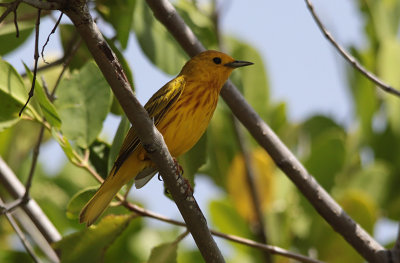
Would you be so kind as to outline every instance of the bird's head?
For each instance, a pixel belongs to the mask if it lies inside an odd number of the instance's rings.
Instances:
[[[250,65],[254,64],[252,62],[242,61],[236,60],[228,55],[221,52],[212,50],[208,50],[198,54],[189,60],[182,69],[180,75],[184,75],[189,78],[193,78],[200,81],[209,82],[214,82],[218,83],[219,88],[225,83],[232,71],[236,68]]]

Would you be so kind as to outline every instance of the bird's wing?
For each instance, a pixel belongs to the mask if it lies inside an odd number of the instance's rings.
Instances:
[[[147,111],[151,119],[153,119],[154,125],[158,125],[170,108],[174,105],[181,95],[183,91],[185,86],[185,82],[183,77],[177,77],[166,84],[153,95],[149,100],[144,107]],[[117,159],[114,164],[111,174],[115,174],[132,152],[136,149],[140,142],[140,141],[136,134],[134,127],[131,127],[126,137],[120,150],[119,155]]]

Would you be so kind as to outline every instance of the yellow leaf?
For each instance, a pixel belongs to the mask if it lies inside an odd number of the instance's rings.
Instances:
[[[228,192],[237,210],[242,217],[248,221],[252,222],[256,220],[256,216],[254,207],[249,190],[249,185],[246,176],[246,171],[243,156],[240,154],[235,156],[228,170],[227,183]],[[251,154],[251,164],[253,169],[256,188],[261,205],[261,208],[263,212],[270,206],[273,196],[274,173],[276,168],[273,162],[267,153],[262,148],[257,148]]]

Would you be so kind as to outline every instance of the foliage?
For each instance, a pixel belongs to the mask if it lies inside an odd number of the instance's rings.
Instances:
[[[181,229],[176,227],[151,227],[122,207],[112,207],[96,225],[87,229],[77,221],[79,211],[91,195],[96,184],[86,168],[90,166],[103,177],[107,175],[129,126],[128,120],[123,116],[111,146],[100,137],[104,121],[109,114],[122,113],[99,69],[91,59],[86,46],[80,45],[56,91],[54,104],[47,96],[43,82],[37,81],[34,97],[19,119],[18,112],[26,101],[32,76],[29,72],[24,79],[7,60],[0,59],[0,155],[23,181],[30,165],[29,154],[35,144],[39,127],[44,124],[46,128],[44,143],[58,143],[69,160],[53,175],[40,163],[35,175],[32,195],[64,238],[54,245],[64,262],[88,261],[127,262],[202,262],[199,252],[192,246],[172,241]],[[231,77],[233,81],[248,101],[279,136],[300,158],[308,170],[360,225],[371,234],[379,218],[396,219],[400,217],[400,196],[397,191],[400,184],[400,100],[377,90],[365,77],[351,68],[347,68],[348,86],[354,108],[354,126],[346,127],[330,116],[317,114],[299,122],[290,121],[286,113],[287,105],[271,99],[265,62],[256,48],[249,43],[231,36],[223,38],[228,53],[237,58],[256,62],[253,68],[245,68]],[[264,151],[246,134],[263,214],[270,244],[307,254],[311,250],[316,251],[318,258],[332,262],[363,262],[362,258],[321,218],[287,178],[279,170]],[[209,207],[201,207],[208,212],[212,227],[223,232],[257,240],[253,227],[257,220],[246,183],[244,159],[237,141],[232,115],[222,100],[218,106],[207,132],[193,149],[178,159],[192,184],[199,174],[208,178],[220,189],[221,195],[210,200]],[[129,45],[129,36],[135,36],[145,56],[158,68],[168,74],[177,74],[188,57],[164,27],[156,20],[144,1],[127,0],[109,1],[100,0],[92,2],[100,20],[116,35],[108,40],[120,59],[133,87],[132,70],[122,53]],[[400,1],[374,1],[358,1],[360,13],[364,18],[365,36],[369,45],[362,49],[352,48],[352,53],[364,65],[395,87],[400,87],[400,43],[398,39],[400,12]],[[212,8],[199,8],[193,0],[174,1],[177,10],[206,47],[216,49],[219,44]],[[34,19],[19,23],[20,39],[15,39],[13,20],[7,20],[0,30],[0,55],[10,55],[33,34]],[[10,242],[13,232],[5,220],[0,220],[0,261],[19,262],[27,260],[27,255]],[[255,249],[228,242],[227,247],[234,249],[227,255],[229,262],[263,262],[262,254]],[[78,36],[72,24],[61,24],[58,31],[66,55]],[[39,73],[48,84],[54,84],[62,66]],[[5,190],[0,187],[0,194],[5,196]],[[24,12],[33,12],[25,7]],[[285,262],[277,257],[277,262]]]

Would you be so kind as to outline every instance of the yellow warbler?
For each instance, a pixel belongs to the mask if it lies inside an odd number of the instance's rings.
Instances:
[[[178,157],[193,147],[205,131],[216,107],[220,90],[233,70],[238,67],[247,66],[254,63],[243,61],[238,61],[223,53],[211,50],[200,53],[188,61],[184,66],[178,76],[166,84],[152,96],[145,106],[156,127],[161,133],[170,152],[173,157]],[[135,177],[135,187],[141,188],[158,172],[155,165],[147,155],[136,134],[133,125],[125,138],[117,159],[109,175],[95,194],[80,212],[80,223],[85,222],[89,226],[100,216],[123,185]]]

